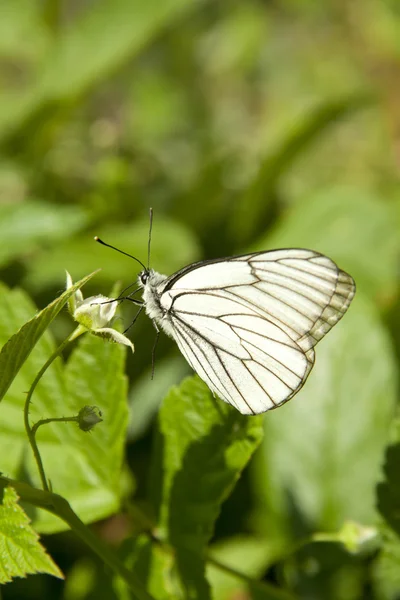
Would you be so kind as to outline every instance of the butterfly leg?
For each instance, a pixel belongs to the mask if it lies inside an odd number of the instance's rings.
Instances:
[[[101,304],[105,304],[117,302],[121,302],[124,300],[128,300],[135,304],[140,305],[144,303],[140,300],[132,298],[133,293],[134,295],[139,289],[133,292],[127,296],[120,296],[116,298],[114,298],[101,302]]]
[[[138,318],[144,308],[144,305],[142,304],[137,312],[129,326],[125,329],[123,333],[125,334],[134,324]],[[130,297],[125,299],[129,299],[130,301]]]
[[[152,370],[151,379],[155,378],[154,377],[155,365],[155,355],[156,349],[160,334],[160,330],[156,322],[153,319],[153,324],[156,330],[156,336],[152,351]]]

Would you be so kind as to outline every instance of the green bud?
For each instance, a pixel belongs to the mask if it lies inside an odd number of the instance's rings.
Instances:
[[[94,406],[85,406],[78,412],[78,425],[81,430],[87,432],[94,428],[98,423],[103,421],[102,416],[102,412],[98,407]]]

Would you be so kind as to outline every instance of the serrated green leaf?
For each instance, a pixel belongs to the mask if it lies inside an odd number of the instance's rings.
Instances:
[[[222,502],[227,498],[240,475],[262,438],[262,417],[247,417],[213,397],[207,386],[196,377],[187,378],[179,387],[173,388],[164,401],[159,413],[157,453],[152,474],[152,500],[157,512],[157,530],[161,538],[175,549],[175,583],[184,598],[207,600],[210,596],[210,589],[205,577],[204,550],[212,535],[215,521],[219,513]],[[165,573],[167,580],[171,574]]]
[[[304,247],[319,251],[329,256],[354,277],[358,290],[378,299],[390,298],[396,292],[398,281],[398,257],[400,249],[400,239],[394,213],[389,203],[367,190],[344,186],[325,189],[298,202],[279,223],[273,232],[261,238],[255,247],[259,249],[287,247]]]
[[[254,486],[262,500],[260,507],[258,526],[290,533],[290,526],[314,528],[327,531],[341,527],[344,520],[353,520],[365,525],[373,523],[377,517],[374,506],[374,487],[379,475],[384,449],[387,443],[389,425],[392,417],[397,395],[396,371],[392,347],[386,331],[370,302],[358,294],[343,321],[316,347],[316,364],[303,389],[286,405],[266,415],[264,441],[252,473]]]
[[[50,324],[62,309],[70,297],[88,281],[93,277],[94,272],[79,281],[61,295],[29,321],[23,325],[19,331],[12,336],[2,348],[0,352],[0,402],[16,376],[38,341]],[[3,320],[10,322],[10,317],[13,313],[17,315],[18,307],[12,306],[12,300],[4,286],[0,286],[0,293],[2,305],[0,309]]]
[[[32,200],[24,203],[6,204],[0,204],[0,266],[6,265],[9,261],[17,257],[29,255],[39,243],[45,241],[47,245],[53,241],[59,242],[65,238],[71,236],[85,226],[88,220],[86,212],[77,206],[58,206]]]
[[[38,536],[31,526],[28,517],[18,503],[18,496],[13,488],[8,487],[4,491],[3,500],[0,506],[0,583],[4,584],[16,577],[24,577],[29,574],[44,573],[63,579],[62,573],[40,543]]]

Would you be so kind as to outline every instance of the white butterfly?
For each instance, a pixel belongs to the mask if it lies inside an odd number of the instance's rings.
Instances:
[[[314,251],[303,249],[282,249],[194,263],[168,277],[146,267],[139,275],[138,282],[143,291],[143,303],[133,299],[162,330],[176,341],[180,350],[192,368],[218,397],[235,407],[243,414],[258,414],[277,407],[289,400],[302,388],[313,366],[315,358],[313,346],[343,317],[355,295],[355,283],[351,276],[339,269],[331,259]]]
[[[143,299],[146,313],[162,330],[176,341],[180,350],[190,365],[216,395],[239,410],[243,414],[257,414],[280,406],[301,389],[314,363],[315,356],[313,347],[341,318],[348,308],[355,293],[355,283],[351,276],[341,270],[327,257],[309,250],[299,249],[283,249],[195,263],[168,277],[147,268],[139,274],[139,284],[143,289]]]

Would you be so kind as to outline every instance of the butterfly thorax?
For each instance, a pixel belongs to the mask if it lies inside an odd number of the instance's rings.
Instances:
[[[158,273],[152,269],[148,271],[144,271],[139,274],[138,283],[143,289],[143,295],[142,295],[147,315],[161,325],[162,320],[165,314],[165,310],[161,306],[160,299],[164,283],[167,278],[167,276]]]

